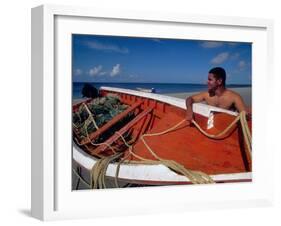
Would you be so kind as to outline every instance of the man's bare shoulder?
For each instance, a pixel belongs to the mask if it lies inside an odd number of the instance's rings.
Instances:
[[[191,99],[195,102],[200,102],[206,100],[207,96],[207,92],[199,92],[201,93],[197,93],[187,98],[187,99]]]
[[[232,100],[236,108],[239,112],[246,110],[246,106],[242,97],[239,93],[232,90],[228,90],[229,100],[230,98],[231,102]]]
[[[241,98],[241,95],[237,92],[233,90],[227,89],[225,92],[225,94],[226,96],[234,99],[237,98]]]
[[[204,99],[208,98],[209,95],[208,92],[204,91],[202,92],[200,92],[195,94],[191,96],[193,99]]]
[[[204,92],[200,92],[192,95],[191,97],[198,97],[199,96],[204,97],[208,97],[209,95],[210,94],[206,91],[202,91]]]

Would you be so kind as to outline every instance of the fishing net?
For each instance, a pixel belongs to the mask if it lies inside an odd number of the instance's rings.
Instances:
[[[90,102],[86,104],[87,103],[82,103],[77,111],[73,113],[73,127],[79,139],[83,139],[92,133],[112,119],[112,118],[126,110],[129,106],[122,103],[117,95],[109,94],[104,97],[99,97],[94,99]],[[125,124],[131,116],[130,114],[119,122],[117,124]]]

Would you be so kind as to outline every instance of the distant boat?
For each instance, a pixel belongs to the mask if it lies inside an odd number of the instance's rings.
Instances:
[[[73,131],[73,158],[75,166],[80,167],[81,175],[92,174],[96,166],[103,160],[109,159],[103,176],[107,179],[126,183],[146,185],[164,185],[197,183],[193,177],[199,177],[199,181],[211,182],[248,182],[252,180],[251,165],[251,155],[246,145],[244,132],[239,123],[234,123],[226,134],[219,139],[211,139],[199,131],[197,127],[186,125],[185,117],[186,113],[185,100],[152,93],[142,93],[132,90],[107,87],[100,87],[100,95],[105,96],[109,94],[117,95],[121,102],[129,106],[125,111],[119,114],[97,130],[82,139]],[[195,122],[206,132],[213,135],[217,134],[227,127],[238,117],[238,113],[199,103],[193,104]],[[126,124],[117,126],[118,122],[129,115],[133,117]],[[109,132],[111,134],[100,144],[95,144],[98,138]],[[73,105],[73,112],[77,111],[82,103]],[[251,121],[247,121],[246,126],[251,129]],[[93,184],[87,175],[86,183]],[[101,184],[95,188],[102,188]]]
[[[156,92],[155,88],[145,89],[146,88],[141,88],[137,87],[136,89],[139,91],[143,92],[152,93],[156,93]]]

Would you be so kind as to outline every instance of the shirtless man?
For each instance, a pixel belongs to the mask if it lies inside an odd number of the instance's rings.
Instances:
[[[191,96],[186,99],[187,115],[187,120],[190,124],[193,118],[192,104],[195,103],[205,101],[207,104],[229,110],[246,111],[246,108],[243,100],[239,94],[235,92],[225,88],[226,73],[224,69],[219,67],[217,67],[210,70],[208,76],[208,91],[204,92]],[[247,113],[247,118],[249,118],[251,114]]]

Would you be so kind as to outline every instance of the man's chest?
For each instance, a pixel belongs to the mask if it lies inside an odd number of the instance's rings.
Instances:
[[[227,96],[217,97],[219,96],[213,96],[215,97],[210,97],[206,99],[207,104],[218,107],[226,109],[230,109],[232,107],[233,103],[232,99],[231,101]]]

